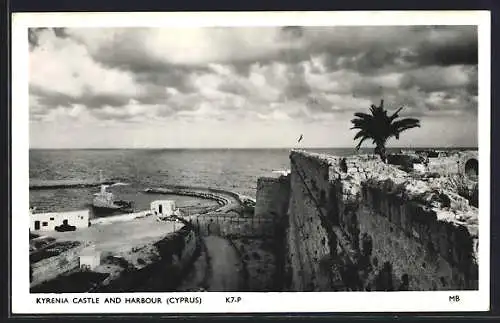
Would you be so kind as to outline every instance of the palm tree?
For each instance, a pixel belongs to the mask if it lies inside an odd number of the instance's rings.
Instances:
[[[382,99],[379,107],[372,104],[370,108],[371,114],[363,113],[355,113],[356,118],[351,120],[353,127],[350,129],[359,129],[353,140],[361,139],[360,140],[355,149],[359,150],[363,142],[368,139],[371,139],[376,146],[374,152],[379,155],[384,162],[386,162],[386,144],[389,138],[394,137],[399,140],[400,133],[411,128],[420,127],[420,122],[418,119],[410,118],[405,118],[396,120],[399,116],[398,114],[404,107],[399,108],[396,112],[389,116],[383,106],[384,101]]]

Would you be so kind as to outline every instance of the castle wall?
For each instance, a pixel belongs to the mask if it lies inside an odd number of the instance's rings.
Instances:
[[[274,236],[277,223],[274,219],[267,217],[259,216],[243,218],[233,214],[224,214],[210,213],[205,215],[185,217],[183,219],[189,222],[200,236],[204,236],[215,235],[225,237],[270,237]]]
[[[286,240],[286,255],[285,270],[288,281],[288,289],[298,291],[337,290],[434,290],[477,289],[477,209],[468,205],[467,201],[450,192],[437,192],[424,181],[410,178],[408,174],[390,165],[380,163],[376,157],[368,156],[349,157],[345,159],[293,150],[291,154],[290,194]]]
[[[271,217],[276,216],[281,216],[285,215],[288,208],[289,192],[289,176],[281,176],[277,178],[269,177],[262,177],[258,179],[257,184],[255,216]]]

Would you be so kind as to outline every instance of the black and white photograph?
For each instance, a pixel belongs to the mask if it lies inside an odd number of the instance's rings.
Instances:
[[[19,61],[27,59],[20,71],[19,94],[13,93],[13,105],[22,137],[13,152],[19,156],[18,199],[14,199],[13,236],[13,258],[18,286],[17,308],[38,306],[36,310],[93,311],[89,306],[113,312],[134,308],[155,311],[231,311],[250,312],[270,308],[271,296],[277,309],[303,310],[306,305],[318,311],[392,310],[435,310],[434,303],[446,310],[486,309],[489,305],[489,107],[489,76],[482,71],[484,52],[484,14],[462,11],[451,24],[450,16],[435,12],[426,20],[409,11],[404,17],[393,14],[356,17],[353,13],[339,13],[327,21],[325,13],[298,20],[296,15],[248,15],[241,21],[236,14],[195,16],[188,22],[173,14],[172,22],[160,25],[158,15],[135,24],[133,19],[100,16],[99,20],[90,13],[59,20],[37,16],[22,21]],[[406,297],[423,301],[399,305]],[[361,296],[366,303],[351,303]]]

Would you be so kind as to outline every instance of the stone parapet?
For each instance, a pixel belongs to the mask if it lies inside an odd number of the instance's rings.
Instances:
[[[286,245],[288,246],[287,265],[291,279],[290,290],[430,290],[477,289],[478,239],[478,209],[470,205],[466,199],[431,179],[419,178],[392,165],[382,163],[377,156],[367,155],[340,157],[294,150],[290,154],[291,165],[290,184],[289,220]]]

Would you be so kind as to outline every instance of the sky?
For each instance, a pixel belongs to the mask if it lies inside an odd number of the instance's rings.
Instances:
[[[384,98],[384,105],[390,112],[404,106],[400,116],[419,118],[422,127],[405,131],[398,140],[392,139],[387,145],[399,147],[476,147],[478,127],[478,42],[476,26],[373,26],[307,27],[288,26],[284,27],[122,28],[30,28],[29,33],[29,122],[31,148],[227,148],[316,147],[355,147],[350,121],[355,112],[368,112],[371,104],[378,104]],[[304,138],[298,145],[296,140],[302,133]]]

